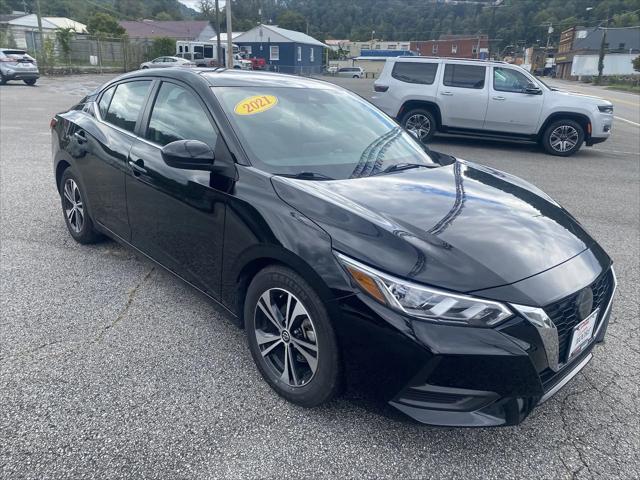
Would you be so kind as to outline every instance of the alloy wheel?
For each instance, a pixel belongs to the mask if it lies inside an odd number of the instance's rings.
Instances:
[[[551,132],[549,143],[552,149],[560,153],[565,153],[571,151],[577,145],[579,138],[579,133],[572,125],[560,125]]]
[[[282,381],[292,387],[300,387],[309,383],[316,373],[319,353],[316,331],[312,319],[302,302],[289,291],[279,288],[274,288],[266,291],[259,297],[255,310],[255,328],[254,332],[258,347],[266,364]]]
[[[83,202],[77,183],[72,178],[68,178],[65,182],[63,192],[63,204],[65,215],[72,230],[77,234],[81,232],[84,225],[85,219],[84,207]]]
[[[415,136],[418,140],[423,141],[427,138],[430,132],[431,128],[431,124],[430,119],[426,116],[422,114],[414,114],[409,117],[406,122],[405,127],[408,132]]]

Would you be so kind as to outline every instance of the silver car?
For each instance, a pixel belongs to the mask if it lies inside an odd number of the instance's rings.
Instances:
[[[0,48],[0,86],[11,80],[21,80],[28,85],[34,85],[39,77],[39,71],[35,59],[29,55],[24,50],[5,48]]]
[[[362,78],[366,75],[363,69],[359,67],[342,67],[344,68],[339,68],[335,74],[340,77],[358,78]]]
[[[163,56],[147,62],[145,62],[140,65],[140,69],[155,68],[180,67],[192,68],[196,66],[196,63],[186,59],[178,57],[170,56]]]

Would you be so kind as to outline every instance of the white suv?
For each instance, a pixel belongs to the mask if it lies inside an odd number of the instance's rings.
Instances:
[[[605,141],[610,136],[613,119],[613,105],[608,101],[595,97],[559,91],[548,86],[521,68],[504,62],[423,57],[388,58],[379,79],[374,82],[373,103],[394,118],[424,143],[437,132],[499,138],[523,139],[539,142],[549,154],[567,156],[576,153],[584,142],[589,146]]]

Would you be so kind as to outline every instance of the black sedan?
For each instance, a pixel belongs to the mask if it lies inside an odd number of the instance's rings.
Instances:
[[[91,243],[108,236],[144,254],[218,303],[247,334],[248,346],[262,376],[278,394],[299,405],[313,407],[331,399],[346,386],[374,395],[421,422],[442,425],[479,426],[516,424],[568,382],[591,360],[593,347],[605,337],[616,281],[610,258],[573,217],[539,189],[512,175],[425,149],[391,119],[358,96],[325,82],[278,74],[221,70],[163,70],[134,72],[114,79],[51,121],[55,178],[68,231],[78,243]]]

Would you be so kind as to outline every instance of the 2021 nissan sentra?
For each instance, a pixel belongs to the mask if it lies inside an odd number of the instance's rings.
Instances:
[[[95,242],[105,235],[139,251],[210,297],[246,332],[249,349],[262,376],[277,393],[296,404],[312,407],[332,399],[346,385],[380,398],[416,420],[430,424],[472,426],[516,424],[574,377],[591,360],[593,347],[605,336],[616,282],[610,258],[574,218],[539,189],[512,175],[427,150],[380,110],[346,90],[324,82],[271,73],[226,70],[170,69],[134,72],[115,79],[52,120],[54,171],[68,232],[80,243]]]

